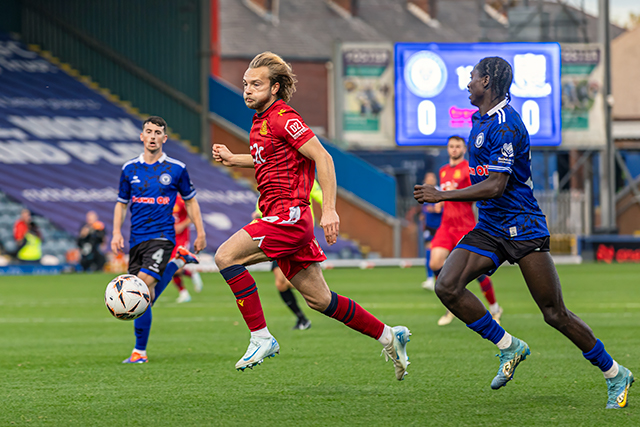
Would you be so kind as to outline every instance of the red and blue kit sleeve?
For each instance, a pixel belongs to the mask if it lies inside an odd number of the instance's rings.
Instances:
[[[311,130],[304,122],[298,113],[287,105],[278,110],[274,115],[276,119],[273,131],[275,135],[285,140],[293,147],[298,150],[308,141],[315,136]]]

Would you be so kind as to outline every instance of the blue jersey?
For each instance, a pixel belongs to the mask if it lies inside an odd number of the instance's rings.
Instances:
[[[165,239],[175,243],[175,234],[173,210],[178,191],[184,200],[192,199],[196,195],[196,191],[189,177],[185,164],[163,154],[155,164],[148,164],[144,162],[143,155],[129,161],[123,165],[119,186],[118,203],[130,204],[131,218],[131,225],[130,248],[143,242],[154,239]]]
[[[469,139],[469,171],[472,184],[478,183],[487,178],[491,171],[510,174],[503,196],[497,198],[477,202],[479,213],[477,227],[495,236],[513,240],[528,240],[549,236],[545,218],[533,194],[533,186],[531,170],[531,157],[529,135],[518,113],[504,100],[483,116],[477,112],[472,116],[473,124]]]
[[[440,213],[432,212],[428,212],[427,209],[429,207],[433,207],[437,204],[433,203],[422,203],[422,211],[424,218],[425,224],[424,222],[425,227],[430,228],[436,229],[440,226],[442,217],[442,210]]]

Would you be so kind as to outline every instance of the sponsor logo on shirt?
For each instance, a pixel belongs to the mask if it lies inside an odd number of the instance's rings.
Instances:
[[[300,119],[294,118],[296,119],[290,119],[286,122],[285,129],[291,136],[292,138],[296,139],[304,133],[307,129],[302,123]]]
[[[484,142],[484,133],[482,132],[478,134],[475,140],[474,144],[476,148],[481,148]]]
[[[514,153],[512,145],[512,143],[505,143],[502,148],[501,151],[502,155],[507,158],[509,157],[513,157]]]
[[[489,176],[488,165],[479,165],[476,167],[469,167],[469,174],[474,176],[478,175],[479,176]]]
[[[152,197],[141,197],[133,196],[131,200],[133,202],[131,203],[153,204],[167,205],[170,201],[170,197],[160,196],[156,198]]]
[[[131,181],[131,184],[139,183],[141,182],[138,177],[137,175],[134,175]]]

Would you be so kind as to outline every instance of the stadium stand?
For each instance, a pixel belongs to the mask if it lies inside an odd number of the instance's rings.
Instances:
[[[106,226],[108,237],[110,233],[119,176],[122,164],[142,152],[139,136],[142,121],[69,74],[5,34],[0,34],[0,42],[9,47],[4,52],[5,65],[0,83],[0,159],[3,165],[0,169],[0,223],[3,231],[0,238],[7,251],[12,249],[11,228],[23,206],[30,209],[44,233],[43,252],[64,261],[69,250],[75,247],[74,239],[87,211],[95,210]],[[234,232],[250,221],[257,195],[245,182],[233,179],[224,169],[212,166],[207,159],[193,153],[179,141],[170,138],[164,147],[167,154],[187,164],[191,178],[197,188],[208,240],[208,250],[212,252]],[[345,242],[344,246],[332,249],[336,257],[346,253],[356,257],[360,250],[351,242]],[[123,231],[128,235],[128,223]]]

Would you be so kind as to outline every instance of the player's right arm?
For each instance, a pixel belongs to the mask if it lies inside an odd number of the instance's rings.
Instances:
[[[118,253],[123,251],[124,247],[124,241],[121,230],[123,224],[126,216],[127,205],[131,197],[131,186],[125,170],[127,163],[123,167],[120,178],[119,186],[118,197],[114,210],[113,228],[112,231],[111,248],[112,252],[117,255]]]
[[[254,168],[253,157],[249,154],[235,154],[230,151],[225,145],[221,144],[213,144],[212,149],[212,153],[214,160],[219,162],[228,167],[235,167]]]
[[[112,252],[117,255],[118,253],[123,251],[124,247],[124,239],[121,232],[122,225],[126,217],[127,205],[121,202],[117,202],[114,209],[113,230],[112,234],[111,247]]]
[[[431,185],[425,184],[414,186],[414,198],[420,203],[428,202],[435,203],[444,201],[465,202],[491,199],[501,197],[507,185],[510,176],[506,173],[490,172],[488,178],[480,182],[465,188],[446,191],[442,191]]]

